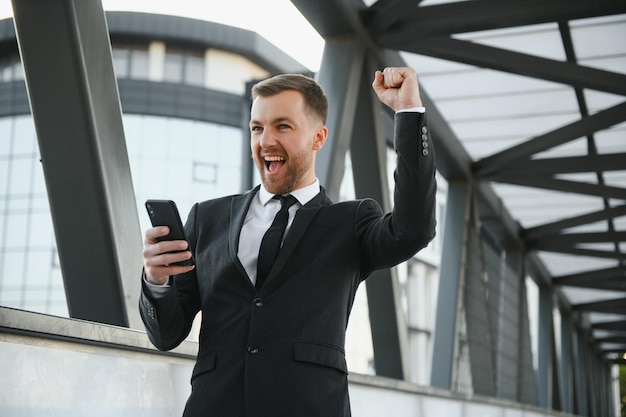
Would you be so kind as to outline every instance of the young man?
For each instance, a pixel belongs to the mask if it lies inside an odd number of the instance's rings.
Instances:
[[[152,344],[163,350],[175,348],[187,335],[197,311],[203,311],[197,362],[192,375],[192,391],[183,416],[337,417],[350,415],[346,361],[344,351],[346,325],[358,285],[375,270],[393,266],[411,257],[434,237],[436,192],[434,156],[419,92],[416,72],[410,68],[389,68],[376,72],[373,87],[381,101],[395,110],[395,145],[398,155],[395,177],[394,210],[385,215],[375,201],[369,199],[337,203],[330,202],[315,176],[315,157],[329,134],[325,125],[328,105],[320,85],[301,75],[278,75],[254,86],[250,125],[252,154],[263,184],[245,193],[195,204],[184,227],[188,241],[155,241],[170,232],[165,227],[149,228],[145,234],[143,288],[139,308]],[[172,264],[191,257],[193,252],[196,266],[177,266]],[[274,254],[265,242],[278,229]],[[275,196],[291,196],[291,203],[281,203]],[[275,216],[284,222],[281,227],[275,225]]]

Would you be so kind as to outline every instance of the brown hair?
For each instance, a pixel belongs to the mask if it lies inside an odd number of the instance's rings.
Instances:
[[[321,118],[323,125],[326,121],[328,112],[328,101],[321,87],[316,81],[309,77],[299,74],[280,74],[259,82],[252,87],[252,97],[253,101],[257,96],[266,97],[275,95],[288,90],[294,90],[300,92],[303,96],[305,105],[317,115]]]

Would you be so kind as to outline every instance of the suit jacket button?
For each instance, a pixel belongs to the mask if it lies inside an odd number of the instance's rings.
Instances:
[[[259,308],[264,306],[263,300],[260,298],[256,298],[253,300],[253,304],[255,307],[259,307]]]
[[[255,355],[259,353],[259,351],[258,347],[252,346],[251,346],[247,348],[248,353],[252,355]]]
[[[429,153],[428,149],[423,149],[423,152],[422,152],[424,156],[427,156]]]
[[[427,126],[422,126],[421,130],[424,134],[428,132],[428,130]]]

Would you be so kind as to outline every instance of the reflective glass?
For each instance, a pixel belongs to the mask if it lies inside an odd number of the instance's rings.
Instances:
[[[128,78],[129,74],[129,56],[128,49],[121,47],[116,47],[114,46],[112,50],[113,63],[115,72],[117,78]]]
[[[13,122],[12,118],[0,118],[0,132],[3,134],[0,134],[0,161],[2,161],[4,157],[9,155],[11,150],[12,138],[12,126]],[[0,178],[6,178],[4,175]]]
[[[164,81],[169,82],[173,82],[178,83],[182,82],[183,78],[183,54],[176,52],[167,52],[165,56],[164,69]]]
[[[185,84],[200,86],[204,85],[204,57],[191,55],[187,55],[185,62],[185,71],[184,80]]]
[[[34,126],[30,115],[0,119],[0,305],[62,316],[68,315],[62,278],[42,167],[37,147]],[[242,162],[242,138],[241,129],[188,120],[148,116],[126,115],[124,119],[125,133],[140,222],[143,231],[150,224],[143,205],[146,198],[164,198],[176,201],[184,220],[194,202],[240,191]]]
[[[149,62],[148,53],[147,49],[132,49],[130,52],[130,78],[137,79],[148,79],[148,74]]]

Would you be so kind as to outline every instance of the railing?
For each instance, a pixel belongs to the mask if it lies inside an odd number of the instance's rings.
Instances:
[[[0,415],[8,417],[42,416],[137,417],[180,416],[189,392],[189,380],[197,349],[197,343],[185,342],[171,352],[159,352],[152,347],[144,332],[94,323],[45,315],[0,307]],[[354,417],[419,417],[424,416],[467,417],[541,417],[570,415],[490,398],[458,395],[445,391],[380,377],[350,374],[350,395]]]

